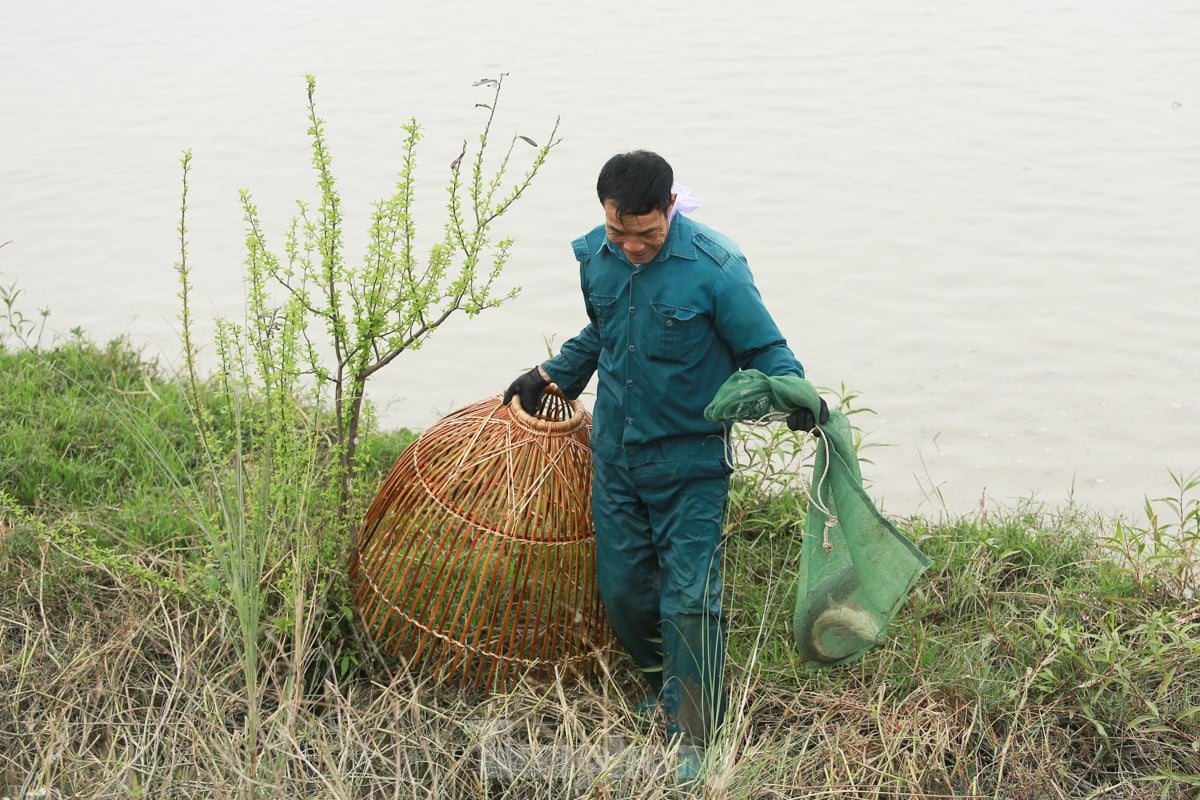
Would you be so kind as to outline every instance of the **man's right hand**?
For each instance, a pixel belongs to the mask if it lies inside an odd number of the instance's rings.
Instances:
[[[536,414],[540,406],[542,391],[550,383],[543,378],[538,367],[534,368],[520,376],[509,385],[503,397],[503,403],[508,404],[515,394],[519,397],[522,408],[530,415]]]

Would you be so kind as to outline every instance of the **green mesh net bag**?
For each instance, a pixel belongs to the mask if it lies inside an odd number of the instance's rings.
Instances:
[[[810,491],[810,504],[802,545],[793,624],[793,644],[799,655],[815,668],[850,663],[884,640],[889,624],[920,577],[932,562],[891,522],[881,515],[865,491],[849,422],[844,414],[831,410],[828,422],[820,426]],[[752,369],[736,373],[723,384],[704,412],[708,420],[772,421],[802,407],[817,413],[821,402],[814,387],[807,380],[790,376],[770,377]]]

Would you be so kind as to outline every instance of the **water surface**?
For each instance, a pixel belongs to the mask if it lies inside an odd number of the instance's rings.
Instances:
[[[557,116],[563,141],[530,195],[501,226],[519,241],[505,281],[525,288],[517,301],[471,321],[461,318],[379,376],[373,395],[387,426],[421,426],[502,387],[585,321],[568,241],[602,219],[592,189],[599,165],[614,152],[643,146],[662,152],[705,204],[696,215],[741,243],[768,303],[815,384],[855,390],[876,414],[859,418],[875,447],[865,471],[875,497],[893,514],[959,512],[1030,497],[1139,515],[1142,499],[1172,490],[1168,471],[1200,468],[1200,330],[1194,309],[1200,292],[1200,5],[1182,2],[844,3],[826,6],[768,0],[744,13],[724,2],[658,3],[623,9],[528,0],[518,5],[474,2],[214,3],[188,8],[136,0],[102,4],[48,2],[9,9],[0,63],[0,239],[0,281],[18,284],[29,309],[48,305],[58,331],[78,325],[97,340],[122,334],[167,363],[178,362],[176,275],[180,153],[191,147],[190,254],[205,316],[240,313],[242,237],[237,189],[250,188],[267,223],[281,232],[298,198],[312,198],[304,115],[304,74],[314,73],[347,212],[350,257],[360,255],[369,204],[388,193],[398,167],[402,124],[415,115],[426,128],[421,155],[427,236],[438,234],[443,169],[482,122],[476,78],[508,72],[497,131],[543,139]]]

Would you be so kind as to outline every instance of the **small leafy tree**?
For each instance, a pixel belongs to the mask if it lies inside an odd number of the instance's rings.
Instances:
[[[230,393],[262,396],[266,411],[257,430],[277,456],[294,462],[298,454],[293,433],[311,423],[314,411],[332,405],[332,426],[328,433],[335,460],[332,478],[337,520],[348,526],[359,436],[363,429],[367,386],[371,377],[403,353],[417,348],[459,311],[470,317],[514,297],[517,289],[498,295],[494,290],[514,244],[510,238],[494,239],[493,225],[525,194],[559,140],[557,119],[541,146],[525,135],[513,135],[494,164],[487,161],[504,74],[474,83],[491,91],[490,102],[476,104],[487,113],[474,149],[466,139],[449,168],[446,213],[440,238],[425,252],[418,252],[414,214],[416,154],[422,130],[414,118],[403,128],[402,161],[394,194],[374,204],[369,224],[367,252],[359,265],[353,266],[345,258],[343,205],[334,178],[329,143],[315,104],[315,77],[307,76],[309,134],[319,199],[314,206],[300,201],[280,253],[270,246],[249,191],[240,192],[246,227],[247,314],[244,323],[219,320],[217,338],[221,377]],[[188,368],[196,384],[197,363],[189,305],[190,273],[186,260],[186,186],[191,154],[185,152],[180,274],[184,342]],[[532,155],[519,178],[510,178],[517,149],[532,146]]]
[[[344,217],[323,120],[316,114],[314,77],[307,77],[309,134],[319,199],[312,205],[300,202],[279,250],[271,246],[249,191],[240,192],[245,224],[246,310],[244,320],[217,319],[215,347],[219,362],[211,380],[201,375],[191,299],[193,290],[187,243],[187,199],[192,153],[184,151],[178,270],[183,346],[192,407],[204,454],[206,479],[182,487],[204,541],[208,583],[237,625],[236,643],[246,683],[245,736],[253,744],[262,718],[262,700],[269,675],[264,648],[281,634],[293,645],[294,675],[302,675],[329,628],[346,620],[341,576],[346,537],[355,527],[353,502],[359,437],[366,423],[366,389],[370,378],[404,352],[417,348],[459,311],[471,317],[516,295],[493,292],[512,248],[512,239],[494,239],[493,225],[526,193],[557,142],[558,120],[541,146],[525,135],[514,135],[497,157],[487,159],[504,75],[475,83],[492,92],[483,126],[473,149],[467,140],[449,167],[446,212],[439,237],[426,252],[418,252],[415,215],[416,151],[422,131],[414,118],[406,126],[396,192],[372,206],[365,257],[354,267],[344,255]],[[344,672],[355,659],[353,651],[320,653]],[[520,176],[510,179],[516,153],[529,145],[533,152]]]

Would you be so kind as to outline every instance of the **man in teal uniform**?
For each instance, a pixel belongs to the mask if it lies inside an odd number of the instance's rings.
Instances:
[[[528,412],[535,413],[543,389],[552,382],[569,398],[577,398],[598,370],[591,440],[594,475],[592,494],[599,588],[611,626],[644,675],[666,715],[667,733],[691,747],[705,747],[721,724],[725,704],[722,682],[725,624],[721,604],[721,549],[729,470],[726,427],[704,420],[703,410],[725,380],[738,369],[755,368],[766,374],[804,377],[804,371],[764,305],[741,251],[732,240],[676,211],[672,168],[661,156],[644,150],[614,156],[603,166],[596,185],[606,222],[573,242],[588,324],[553,357],[513,381],[504,395],[505,404],[516,396]],[[811,430],[819,421],[806,409],[787,418],[792,430]]]

